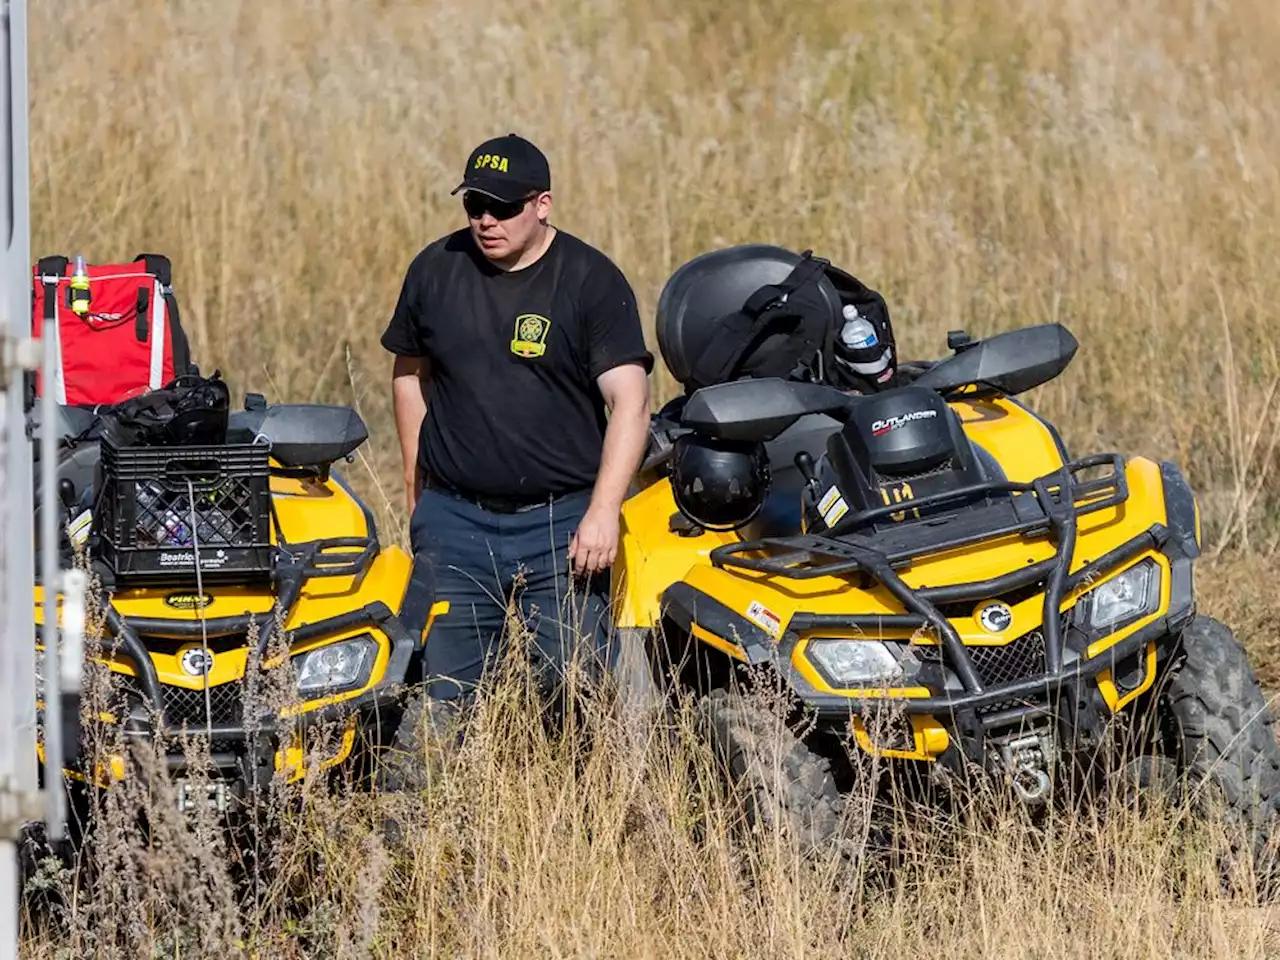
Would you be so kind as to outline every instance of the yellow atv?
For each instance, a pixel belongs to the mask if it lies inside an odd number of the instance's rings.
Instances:
[[[991,775],[1031,806],[1044,804],[1073,763],[1097,751],[1119,727],[1153,729],[1147,753],[1194,780],[1208,778],[1261,841],[1280,807],[1280,758],[1271,715],[1243,648],[1225,625],[1197,613],[1193,578],[1202,536],[1197,501],[1177,465],[1108,453],[1072,459],[1055,429],[1016,398],[1063,373],[1079,346],[1066,328],[1049,323],[973,341],[959,332],[948,339],[954,354],[936,363],[902,364],[898,386],[855,396],[822,382],[760,376],[701,386],[655,416],[652,452],[625,507],[615,582],[618,627],[647,639],[654,674],[697,695],[712,739],[735,778],[745,781],[755,817],[787,825],[810,844],[836,836],[853,766],[845,748],[911,765],[929,782]],[[799,704],[779,741],[769,712],[732,692],[738,677],[763,670]]]
[[[368,436],[364,422],[347,406],[266,403],[260,395],[249,395],[242,411],[226,412],[215,443],[186,443],[172,425],[180,421],[185,386],[181,385],[103,410],[59,407],[59,504],[37,504],[37,510],[56,509],[67,534],[60,563],[86,565],[101,582],[101,639],[93,661],[109,670],[115,697],[99,714],[111,734],[107,756],[71,746],[62,772],[73,784],[107,787],[133,774],[129,745],[161,743],[180,807],[207,802],[232,819],[273,779],[298,780],[310,762],[325,770],[347,769],[395,718],[394,698],[418,654],[421,638],[410,635],[397,618],[412,564],[404,550],[381,544],[372,513],[332,466],[349,458]],[[135,423],[164,426],[179,442],[139,443],[117,414],[128,405]],[[188,781],[191,754],[180,741],[203,742],[213,774]],[[42,589],[35,588],[36,623],[42,623]],[[316,756],[314,731],[327,730]]]

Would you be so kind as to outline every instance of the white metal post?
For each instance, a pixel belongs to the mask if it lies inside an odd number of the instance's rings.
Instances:
[[[13,771],[23,789],[34,790],[37,784],[35,686],[35,636],[32,605],[34,576],[33,466],[31,445],[26,441],[23,372],[40,359],[22,347],[30,347],[31,289],[30,271],[27,55],[27,0],[2,0],[4,26],[3,83],[7,97],[0,104],[8,129],[4,144],[0,145],[0,168],[6,173],[0,183],[5,211],[3,230],[4,252],[0,272],[0,311],[8,345],[4,382],[5,474],[2,491],[6,509],[3,528],[5,672],[0,678],[0,708],[6,744],[14,748]]]
[[[23,371],[34,365],[31,344],[27,50],[27,0],[0,0],[0,109],[3,113],[4,133],[0,148],[0,243],[0,337],[3,343],[3,367],[0,377],[0,493],[5,511],[0,516],[0,803],[0,960],[18,957],[18,877],[17,844],[23,824],[33,815],[40,817],[37,789],[34,626],[32,613],[34,532],[32,494],[32,455],[25,428]],[[47,680],[48,693],[57,696],[57,677]]]
[[[44,679],[43,714],[44,766],[46,773],[46,819],[50,840],[62,840],[64,819],[61,773],[63,768],[61,671],[57,603],[60,586],[58,519],[60,514],[56,480],[57,447],[54,426],[57,419],[56,403],[50,386],[54,379],[54,353],[52,346],[56,341],[56,320],[45,319],[41,337],[43,382],[46,386],[41,397],[40,462],[41,515],[40,534],[43,611],[41,674]]]

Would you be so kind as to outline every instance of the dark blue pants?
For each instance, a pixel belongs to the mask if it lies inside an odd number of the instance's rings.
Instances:
[[[432,604],[447,599],[450,612],[436,618],[426,639],[421,668],[428,696],[439,701],[467,697],[505,649],[508,604],[537,639],[529,646],[546,684],[555,687],[567,663],[576,656],[594,677],[609,666],[609,571],[591,577],[573,576],[567,549],[589,503],[589,491],[520,513],[491,513],[468,501],[431,489],[423,490],[410,522],[414,569],[400,617],[415,637],[423,630]]]

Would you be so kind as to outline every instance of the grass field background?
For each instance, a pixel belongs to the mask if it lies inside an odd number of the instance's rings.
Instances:
[[[355,402],[372,435],[351,476],[393,540],[405,529],[387,357],[377,343],[410,259],[426,242],[465,223],[453,189],[472,145],[512,129],[538,142],[552,161],[556,224],[605,250],[631,278],[652,337],[652,312],[664,280],[682,261],[716,246],[756,240],[816,250],[885,294],[905,356],[941,356],[950,328],[982,334],[1049,319],[1067,323],[1082,344],[1069,372],[1030,398],[1056,421],[1073,453],[1115,450],[1178,460],[1203,500],[1208,551],[1199,584],[1203,606],[1239,629],[1270,692],[1280,688],[1280,605],[1274,586],[1280,530],[1280,100],[1280,20],[1268,0],[978,0],[968,3],[537,0],[527,3],[280,0],[71,0],[31,4],[32,256],[83,253],[99,263],[153,250],[171,255],[184,320],[203,368],[279,400]],[[924,842],[904,884],[879,898],[761,846],[744,855],[720,835],[695,842],[680,813],[702,802],[723,827],[729,813],[684,776],[661,776],[645,795],[664,812],[623,843],[616,832],[635,818],[634,793],[604,747],[578,770],[555,742],[520,754],[494,734],[430,802],[414,857],[395,859],[339,800],[316,797],[298,830],[331,856],[303,899],[277,890],[233,911],[211,861],[190,868],[186,890],[153,865],[140,889],[102,883],[85,892],[64,942],[78,953],[114,954],[92,932],[140,897],[148,917],[119,955],[158,948],[178,920],[203,915],[209,944],[252,939],[269,956],[452,955],[641,956],[803,956],[841,944],[869,955],[1094,956],[1263,955],[1268,915],[1198,887],[1176,898],[1164,888],[1167,844],[1151,822],[1101,828],[1073,819],[1043,842],[1020,829],[963,830],[952,861]],[[655,400],[675,392],[659,363]],[[31,949],[52,958],[55,941],[39,935]]]

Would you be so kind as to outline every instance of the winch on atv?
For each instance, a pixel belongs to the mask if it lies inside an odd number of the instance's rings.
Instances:
[[[1046,729],[1038,733],[1011,735],[998,739],[992,746],[998,748],[998,755],[995,759],[999,769],[1011,782],[1020,799],[1029,804],[1040,804],[1048,799],[1051,786],[1049,771],[1055,760],[1052,731]]]

